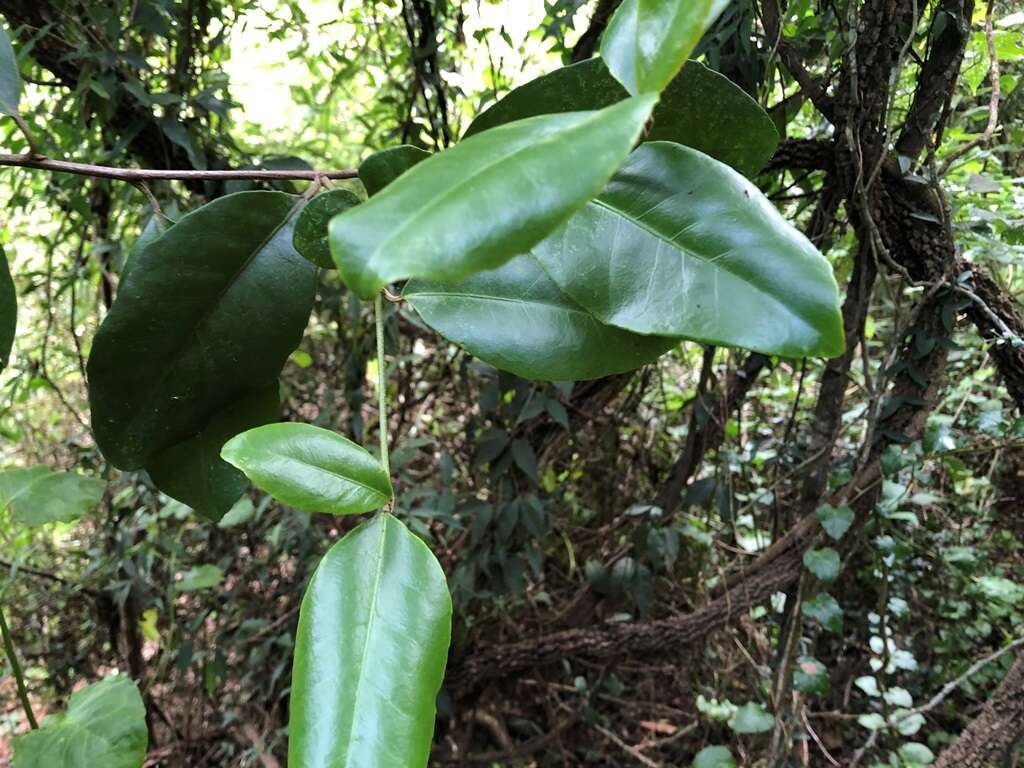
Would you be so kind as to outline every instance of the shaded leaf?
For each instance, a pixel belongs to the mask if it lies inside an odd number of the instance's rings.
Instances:
[[[12,768],[127,768],[140,768],[146,755],[148,736],[143,702],[135,683],[127,677],[111,676],[71,694],[67,711],[47,718],[39,729],[13,738],[14,755]]]
[[[57,472],[46,466],[40,465],[25,469],[0,470],[0,505],[7,508],[18,523],[31,527],[36,527],[53,522],[71,522],[92,510],[99,502],[107,485],[103,480],[68,472]]]
[[[391,281],[416,276],[451,282],[496,266],[529,249],[596,194],[625,158],[640,133],[654,103],[653,96],[632,98],[601,111],[542,116],[520,121],[477,135],[415,166],[367,202],[335,217],[330,224],[330,250],[347,285],[366,300]]]
[[[358,174],[369,196],[376,194],[412,167],[430,157],[430,153],[419,148],[409,145],[402,145],[382,150],[371,155],[362,162],[358,169]]]
[[[828,536],[834,540],[838,540],[845,534],[852,524],[855,516],[853,511],[849,506],[834,507],[828,504],[824,504],[817,509],[817,516],[820,524]]]
[[[700,750],[695,757],[692,768],[736,768],[736,762],[729,749],[723,746],[709,746]]]
[[[11,116],[19,114],[19,105],[21,93],[21,78],[16,56],[13,49],[9,35],[5,27],[0,24],[0,114]]]
[[[305,206],[298,218],[294,229],[293,244],[296,250],[304,257],[319,267],[326,269],[334,269],[335,265],[331,257],[328,242],[328,223],[334,216],[361,203],[360,198],[348,190],[338,189],[317,195]]]
[[[800,657],[793,671],[793,687],[800,692],[824,695],[828,693],[830,686],[830,679],[826,666],[816,659],[808,657]]]
[[[842,610],[835,598],[828,594],[823,592],[811,599],[802,603],[802,610],[805,616],[821,624],[823,628],[830,632],[837,633],[841,631],[843,616]]]
[[[212,588],[220,584],[223,579],[223,572],[215,565],[206,564],[194,567],[185,572],[180,580],[175,583],[175,589],[180,592],[194,591]]]
[[[378,514],[349,533],[326,554],[311,580],[302,603],[295,648],[290,709],[288,764],[308,768],[363,768],[415,768],[427,765],[435,720],[435,700],[443,678],[451,630],[451,603],[443,570],[425,544],[391,514]]]
[[[484,271],[458,282],[447,284],[415,279],[406,286],[404,296],[430,326],[480,359],[524,378],[556,381],[589,379],[634,369],[652,361],[679,342],[672,339],[637,335],[602,323],[560,291],[530,255],[514,257],[497,269]]]
[[[637,333],[670,336],[794,357],[840,354],[844,346],[837,285],[828,262],[800,232],[793,228],[752,184],[730,168],[690,148],[664,142],[642,144],[594,201],[531,251],[562,290],[602,321]]]
[[[839,575],[841,564],[838,552],[831,548],[827,547],[821,549],[807,550],[803,556],[803,565],[819,580],[826,582],[834,581]]]
[[[730,728],[737,734],[751,734],[767,732],[773,729],[775,722],[774,717],[764,709],[761,704],[754,702],[748,702],[737,709],[729,721]]]
[[[358,514],[383,507],[393,495],[390,479],[378,461],[362,447],[334,432],[307,424],[295,423],[280,423],[259,427],[238,435],[225,445],[221,454],[225,460],[245,473],[253,483],[277,499],[299,510],[335,514]]]
[[[2,247],[0,247],[0,372],[6,367],[9,361],[14,339],[16,334],[17,316],[17,296],[6,255]]]

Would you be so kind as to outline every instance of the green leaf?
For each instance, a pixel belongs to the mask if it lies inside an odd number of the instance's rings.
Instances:
[[[530,255],[514,257],[497,269],[484,271],[458,282],[449,284],[415,280],[406,285],[404,296],[430,326],[483,361],[527,379],[559,381],[589,379],[634,369],[652,361],[679,342],[673,339],[637,335],[602,323],[560,291]]]
[[[545,269],[563,291],[603,322],[639,333],[678,337],[792,357],[838,355],[844,347],[838,290],[830,265],[811,243],[785,220],[755,186],[727,166],[695,150],[673,143],[653,142],[639,147],[598,197],[532,251]]]
[[[256,516],[256,509],[251,500],[247,496],[239,499],[221,519],[217,524],[219,528],[225,529],[244,525],[250,522]]]
[[[415,768],[427,765],[435,719],[435,702],[444,674],[450,637],[452,608],[444,573],[427,546],[391,514],[378,514],[352,531],[325,555],[311,581],[302,602],[296,641],[290,709],[288,764],[305,768]]]
[[[0,26],[0,114],[11,116],[19,115],[19,105],[21,93],[21,77],[16,57],[7,31],[4,26]]]
[[[243,473],[222,459],[220,455],[223,445],[233,437],[249,429],[276,421],[279,417],[280,396],[278,382],[268,386],[249,394],[213,416],[208,424],[200,432],[147,460],[146,469],[154,483],[166,494],[192,507],[195,511],[214,522],[219,521],[250,485]]]
[[[17,296],[6,255],[2,247],[0,247],[0,372],[6,367],[9,361],[14,339],[16,334],[17,316]]]
[[[803,564],[815,577],[824,582],[830,582],[835,580],[839,574],[841,566],[840,558],[837,551],[832,548],[825,548],[806,551],[803,556]]]
[[[138,257],[148,246],[162,235],[173,224],[162,221],[158,215],[152,215],[131,247],[126,257],[120,273],[120,284],[125,284],[129,274]]]
[[[225,460],[245,473],[253,483],[280,501],[299,510],[343,515],[362,513],[383,507],[393,495],[390,479],[378,461],[362,447],[331,431],[307,424],[295,423],[279,423],[256,428],[238,435],[225,445],[221,454]]]
[[[660,91],[672,80],[707,29],[728,4],[729,0],[624,0],[612,18],[602,38],[600,53],[612,74],[633,95]]]
[[[842,610],[835,598],[827,593],[821,592],[811,600],[802,602],[802,610],[805,616],[821,624],[824,629],[830,632],[837,633],[841,631],[843,616]]]
[[[935,753],[925,745],[917,742],[910,742],[900,746],[898,751],[900,757],[903,762],[911,766],[927,766],[932,764],[935,759]]]
[[[210,429],[214,418],[235,404],[273,384],[291,352],[298,346],[313,304],[316,269],[292,248],[292,230],[298,199],[282,192],[244,192],[220,198],[186,215],[139,253],[94,341],[88,368],[93,426],[99,448],[117,468],[139,469],[159,454]]]
[[[852,509],[848,506],[834,507],[828,504],[824,504],[817,509],[817,516],[820,524],[828,536],[834,540],[839,540],[848,530],[853,522],[855,515]]]
[[[810,657],[801,657],[794,668],[793,675],[793,684],[795,689],[801,692],[824,695],[828,693],[830,686],[830,679],[826,667],[819,661]]]
[[[451,282],[481,270],[495,267],[532,247],[596,194],[628,155],[656,101],[651,95],[627,100],[601,111],[541,116],[513,123],[479,134],[415,166],[367,202],[332,219],[329,245],[346,285],[367,300],[391,281],[416,276]]]
[[[14,755],[12,768],[127,768],[140,768],[145,758],[148,744],[148,735],[142,699],[134,681],[122,676],[110,676],[71,695],[67,712],[48,717],[39,729],[13,738]]]
[[[331,257],[328,242],[328,224],[332,217],[363,202],[354,193],[343,189],[337,189],[316,196],[305,206],[298,218],[294,229],[293,244],[296,250],[309,261],[324,269],[334,269],[335,265]]]
[[[105,481],[69,472],[57,472],[46,466],[40,465],[25,469],[0,470],[0,507],[6,507],[18,523],[31,527],[36,527],[53,522],[71,522],[92,510],[99,502],[106,486]]]
[[[695,61],[688,61],[682,70],[665,89],[652,114],[652,122],[645,135],[647,141],[671,141],[697,149],[729,165],[744,175],[751,176],[760,171],[772,156],[778,144],[778,134],[773,122],[761,107],[744,91],[724,76]],[[466,132],[466,137],[512,121],[543,114],[601,109],[627,98],[628,94],[609,72],[602,59],[594,58],[550,72],[514,90],[475,119]]]
[[[217,586],[223,579],[223,572],[215,565],[206,564],[192,568],[183,574],[182,578],[175,584],[175,589],[180,592],[194,591],[207,589]]]
[[[748,702],[737,709],[729,721],[730,728],[737,734],[753,734],[766,732],[773,729],[775,722],[774,717],[765,710],[761,704],[754,702]]]
[[[382,150],[371,155],[361,163],[358,169],[358,174],[369,196],[375,195],[415,165],[430,157],[430,153],[419,148],[409,145],[402,145]]]
[[[723,746],[709,746],[700,750],[695,757],[692,768],[736,768],[736,763],[734,758],[729,749]]]

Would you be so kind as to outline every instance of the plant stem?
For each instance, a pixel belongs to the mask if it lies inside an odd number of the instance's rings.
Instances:
[[[375,298],[374,312],[375,316],[378,375],[378,401],[379,423],[380,461],[386,473],[390,475],[390,469],[388,447],[388,420],[386,406],[386,365],[384,357],[384,327],[383,294],[379,292]]]
[[[21,667],[17,657],[15,648],[11,637],[2,606],[0,606],[0,629],[6,654],[9,661],[16,684],[18,696],[20,700],[31,728],[37,730],[39,726],[30,705]]]
[[[326,170],[178,170],[123,168],[70,162],[31,155],[0,154],[0,166],[23,167],[84,176],[134,182],[149,180],[303,180],[314,181],[321,178],[336,179],[348,179],[357,177],[356,169]]]

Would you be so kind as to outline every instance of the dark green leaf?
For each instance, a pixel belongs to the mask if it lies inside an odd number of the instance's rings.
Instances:
[[[778,142],[778,134],[771,119],[749,95],[727,78],[695,61],[689,61],[666,88],[652,114],[652,123],[646,134],[647,141],[671,141],[697,149],[727,164],[747,176],[754,175],[763,168],[774,152]],[[516,120],[542,114],[601,109],[628,97],[627,93],[611,75],[601,58],[594,58],[553,71],[514,90],[474,120],[466,132],[467,136]]]
[[[367,202],[334,218],[330,226],[330,248],[344,280],[361,298],[368,299],[391,281],[415,276],[450,282],[498,265],[533,246],[594,196],[622,162],[637,139],[655,101],[651,95],[630,99],[601,111],[542,116],[520,121],[477,135],[415,166]]]
[[[227,441],[245,430],[276,421],[279,417],[280,407],[279,385],[275,383],[249,394],[213,416],[207,425],[194,436],[176,444],[148,460],[145,466],[153,481],[164,493],[188,505],[205,517],[217,523],[250,485],[243,473],[223,460],[220,455],[222,448]]]
[[[9,509],[15,521],[30,527],[34,527],[53,522],[70,522],[89,512],[98,504],[107,484],[102,480],[69,472],[55,472],[49,467],[40,465],[25,469],[0,470],[0,506]]]
[[[148,735],[143,702],[135,682],[123,676],[111,676],[71,694],[67,712],[48,717],[39,729],[13,738],[14,756],[11,768],[140,768],[145,758],[148,742]]]
[[[715,746],[704,747],[697,753],[691,768],[736,768],[736,763],[729,749],[723,746]]]
[[[639,335],[605,325],[558,290],[532,257],[526,255],[513,258],[497,269],[480,272],[464,280],[451,284],[413,280],[403,294],[429,325],[482,360],[527,379],[557,380],[577,380],[594,378],[634,369],[653,360],[676,344],[677,340]]]
[[[296,250],[309,261],[324,269],[332,269],[336,266],[331,258],[328,242],[328,224],[332,217],[361,203],[360,198],[348,190],[337,189],[316,196],[305,207],[299,216],[294,229],[293,244]]]
[[[829,547],[805,551],[803,557],[803,565],[819,580],[826,582],[834,581],[839,575],[841,564],[840,558],[837,551]]]
[[[817,516],[822,527],[831,539],[838,540],[845,534],[852,524],[855,516],[853,511],[849,506],[834,507],[828,504],[823,504],[817,511]]]
[[[750,182],[728,167],[695,150],[672,143],[653,142],[639,147],[600,195],[571,220],[532,250],[545,269],[563,291],[603,322],[639,333],[681,337],[724,346],[739,346],[766,353],[795,357],[839,354],[844,347],[837,286],[830,265],[804,236],[792,227]]]
[[[19,105],[21,93],[21,77],[16,57],[6,28],[0,24],[0,114],[11,116],[19,114]]]
[[[369,196],[375,195],[408,170],[422,161],[430,157],[430,153],[416,147],[408,145],[401,145],[382,150],[370,156],[361,163],[358,169],[358,174]]]
[[[298,346],[311,309],[315,291],[315,267],[292,249],[292,227],[297,199],[281,192],[245,192],[218,199],[184,217],[139,254],[112,307],[96,336],[88,366],[93,424],[98,446],[114,465],[127,470],[142,467],[157,455],[206,431],[215,417],[239,401],[273,384],[290,353]]]
[[[0,372],[4,369],[8,364],[16,333],[17,315],[17,296],[6,255],[2,247],[0,247]]]
[[[801,692],[819,694],[823,695],[828,693],[830,685],[830,679],[826,667],[818,660],[808,657],[801,657],[794,668],[793,673],[793,684],[795,689]]]
[[[843,612],[835,598],[828,594],[823,592],[811,599],[802,603],[802,611],[809,618],[821,624],[823,628],[830,632],[836,633],[840,632],[842,628]]]
[[[337,514],[358,514],[383,507],[393,495],[390,479],[377,460],[362,447],[331,431],[307,424],[295,423],[281,423],[263,426],[240,434],[225,445],[222,452],[224,459],[244,472],[253,483],[277,499],[299,510]]]
[[[451,628],[451,604],[444,573],[427,546],[391,514],[379,514],[352,531],[325,555],[311,581],[302,603],[295,648],[290,709],[288,764],[305,768],[365,768],[421,768],[427,765],[435,719],[435,700],[444,675]]]
[[[660,91],[672,80],[707,29],[728,4],[730,0],[624,0],[612,18],[602,38],[600,53],[612,74],[633,95]]]

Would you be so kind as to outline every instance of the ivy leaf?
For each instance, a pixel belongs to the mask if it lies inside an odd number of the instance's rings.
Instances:
[[[830,264],[803,235],[791,226],[755,186],[727,166],[692,149],[665,141],[641,144],[597,198],[531,251],[561,290],[603,322],[641,334],[672,336],[791,357],[836,355],[844,349],[838,290]]]
[[[430,326],[483,361],[527,379],[557,381],[590,379],[635,369],[653,360],[678,343],[673,339],[638,335],[602,323],[562,293],[530,255],[516,256],[497,269],[483,271],[461,281],[448,284],[413,279],[405,288],[404,296]]]
[[[375,195],[408,170],[429,157],[431,153],[410,145],[402,145],[382,150],[371,155],[362,162],[358,169],[358,174],[369,196]]]
[[[815,577],[824,582],[830,582],[835,580],[839,574],[841,566],[840,558],[837,551],[832,548],[825,548],[806,551],[803,556],[803,564]]]
[[[849,506],[834,507],[828,504],[824,504],[817,509],[818,520],[828,536],[834,540],[839,540],[848,530],[852,524],[855,516],[853,511]]]
[[[175,446],[216,431],[216,419],[238,403],[274,385],[289,355],[299,344],[314,301],[316,268],[292,248],[292,229],[300,200],[282,192],[254,191],[222,197],[186,215],[133,258],[132,267],[95,338],[88,366],[93,427],[100,450],[117,468],[134,469],[144,467]],[[222,515],[231,505],[226,502],[217,512]]]
[[[347,285],[363,299],[369,299],[391,281],[417,276],[450,282],[498,265],[529,249],[593,197],[624,160],[653,108],[655,97],[645,96],[627,100],[601,111],[541,116],[512,123],[473,137],[416,165],[365,203],[335,217],[329,226],[331,252]]]
[[[612,74],[633,95],[660,91],[672,80],[707,29],[728,4],[730,0],[624,0],[612,18],[602,38],[600,53]]]
[[[935,759],[935,753],[925,745],[918,742],[909,742],[900,746],[898,750],[899,756],[904,763],[913,768],[931,765]]]
[[[40,728],[13,738],[14,756],[11,768],[97,768],[141,768],[149,743],[143,702],[135,683],[126,677],[118,675],[108,677],[71,694],[67,711],[47,718]]]
[[[840,632],[842,628],[843,614],[842,610],[835,598],[827,593],[821,592],[811,600],[802,602],[802,610],[805,616],[819,623],[827,631],[834,633]]]
[[[727,164],[746,176],[752,176],[762,169],[771,158],[777,146],[779,137],[773,122],[757,102],[731,80],[692,59],[666,87],[653,111],[651,124],[644,135],[646,141],[671,141],[691,147]],[[628,94],[609,72],[601,58],[592,58],[548,73],[515,89],[476,118],[466,131],[466,137],[512,121],[543,114],[601,109],[627,98]]]
[[[0,114],[11,116],[19,115],[19,105],[21,94],[21,81],[20,72],[15,54],[7,31],[4,26],[0,26]]]
[[[334,269],[335,265],[330,254],[327,231],[329,222],[334,216],[363,202],[353,193],[344,189],[336,189],[316,196],[304,207],[296,222],[293,235],[293,247],[304,257],[314,264],[324,269]]]
[[[793,684],[795,689],[801,692],[824,695],[828,693],[830,686],[830,680],[826,666],[816,659],[809,657],[800,657],[793,671]]]
[[[737,734],[753,734],[771,731],[775,724],[775,718],[765,710],[761,704],[754,702],[748,702],[737,709],[729,721],[730,728]]]
[[[331,431],[307,424],[295,423],[280,423],[263,426],[239,434],[225,445],[221,454],[223,458],[246,474],[253,483],[280,501],[299,510],[341,515],[362,513],[383,507],[393,496],[390,479],[378,461],[362,447]]]
[[[8,364],[16,333],[17,317],[17,296],[6,255],[2,247],[0,247],[0,372],[4,369]]]
[[[692,768],[736,768],[736,763],[734,758],[729,749],[723,746],[710,746],[702,749],[695,757]]]
[[[29,468],[0,471],[0,507],[6,507],[18,523],[32,528],[53,522],[70,522],[89,512],[99,503],[106,486],[105,481],[69,472],[56,472],[47,466],[39,465]]]
[[[288,765],[301,766],[426,766],[429,755],[435,719],[435,700],[443,679],[450,639],[452,606],[443,570],[426,545],[391,514],[378,514],[349,533],[328,551],[313,576],[302,602],[295,648],[290,709]]]

